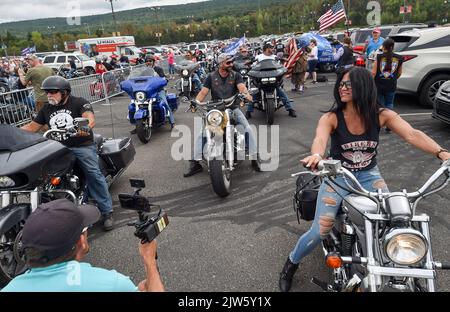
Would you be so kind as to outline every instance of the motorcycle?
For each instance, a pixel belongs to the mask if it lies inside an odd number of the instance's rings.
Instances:
[[[158,76],[152,68],[146,67],[139,69],[133,70],[127,80],[121,83],[121,89],[127,93],[131,99],[129,107],[128,118],[131,124],[136,124],[136,133],[141,142],[145,144],[150,141],[152,130],[165,125],[168,121],[170,113],[166,108],[158,97],[158,93],[162,91],[167,84],[167,80]],[[172,112],[176,111],[178,107],[178,97],[174,94],[167,94],[167,101]]]
[[[59,67],[54,74],[62,77],[66,79],[76,78],[85,76],[86,75],[82,72],[77,71],[73,72],[71,76],[69,74],[71,67],[63,64],[64,65],[59,66]]]
[[[196,97],[200,90],[195,87],[193,83],[192,78],[194,74],[199,68],[199,64],[195,62],[185,60],[180,63],[175,65],[175,71],[180,75],[180,79],[179,79],[176,84],[179,92],[179,96],[182,96],[184,101],[187,102]]]
[[[313,220],[318,189],[323,178],[328,178],[327,185],[332,188],[342,188],[352,193],[344,199],[330,235],[321,243],[327,266],[333,269],[333,280],[331,285],[313,278],[312,282],[329,292],[347,292],[362,291],[377,292],[381,291],[420,292],[435,292],[436,269],[450,269],[450,263],[441,263],[433,259],[429,226],[430,218],[427,214],[416,214],[416,207],[422,199],[445,188],[450,182],[450,161],[446,161],[417,192],[409,193],[407,191],[384,193],[380,190],[376,192],[370,192],[364,189],[352,173],[341,165],[339,160],[325,160],[320,163],[317,171],[300,172],[291,176],[298,176],[296,193],[294,199],[296,210],[305,220]],[[336,182],[336,177],[344,177],[346,182],[344,186]],[[435,183],[444,177],[444,181],[437,187],[431,188]],[[306,175],[313,176],[311,180],[304,179]]]
[[[1,197],[0,208],[0,287],[5,286],[11,279],[25,271],[26,267],[21,244],[21,237],[24,223],[30,214],[42,203],[62,198],[66,198],[77,204],[85,203],[88,199],[85,178],[77,163],[74,155],[71,150],[58,142],[64,137],[76,135],[80,127],[88,124],[88,120],[84,118],[75,118],[73,127],[66,129],[50,129],[43,136],[25,132],[15,127],[0,124],[1,133],[0,148],[0,193]],[[116,139],[105,139],[99,135],[93,135],[98,151],[100,169],[110,187],[123,173],[134,159],[135,150],[130,138]]]
[[[218,101],[205,102],[200,103],[195,100],[191,101],[191,105],[186,111],[198,112],[203,119],[203,126],[206,138],[206,155],[203,155],[208,167],[213,189],[216,194],[221,197],[225,197],[229,195],[231,190],[231,175],[241,160],[245,159],[245,134],[240,132],[236,127],[237,123],[233,111],[231,107],[238,101],[242,101],[245,99],[240,95],[236,95],[230,98]],[[261,171],[260,160],[252,160],[252,166],[255,171]]]
[[[251,80],[248,74],[251,69],[251,65],[248,64],[247,65],[245,60],[236,60],[234,63],[233,70],[234,70],[239,73],[240,73],[243,78],[244,81],[248,91],[249,89],[250,91],[251,84]]]
[[[277,87],[281,87],[283,83],[283,77],[287,70],[285,67],[278,64],[272,60],[264,60],[252,68],[248,73],[248,74],[256,88],[251,89],[252,94],[254,94],[255,102],[255,108],[265,112],[268,125],[272,125],[274,121],[274,117],[275,111],[282,107],[284,104],[280,104],[280,100],[277,94],[276,89]]]

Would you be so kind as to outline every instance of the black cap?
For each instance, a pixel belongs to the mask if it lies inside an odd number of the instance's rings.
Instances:
[[[40,251],[46,256],[48,261],[64,255],[71,250],[79,239],[82,233],[84,228],[91,226],[99,220],[101,215],[97,207],[90,205],[76,205],[72,202],[66,199],[59,199],[48,203],[42,204],[28,217],[24,226],[22,237],[23,249],[32,247]]]

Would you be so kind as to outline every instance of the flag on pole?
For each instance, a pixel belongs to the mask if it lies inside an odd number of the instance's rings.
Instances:
[[[321,32],[335,24],[341,20],[345,18],[346,19],[345,7],[344,6],[342,0],[338,0],[338,2],[334,5],[323,15],[317,20],[320,24],[320,28],[319,32]]]
[[[235,55],[238,51],[239,47],[245,44],[245,36],[240,39],[232,43],[223,49],[223,53],[225,53],[229,55]]]
[[[291,38],[288,44],[287,51],[286,51],[288,55],[289,55],[287,60],[284,64],[284,65],[288,70],[286,74],[288,76],[290,75],[293,69],[295,64],[302,54],[304,52],[300,49],[298,49],[297,42],[296,38]]]
[[[36,53],[36,47],[34,46],[32,47],[28,47],[22,50],[21,53],[22,56],[25,56],[29,54]]]

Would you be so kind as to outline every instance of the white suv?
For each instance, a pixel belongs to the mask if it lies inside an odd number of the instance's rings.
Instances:
[[[404,57],[403,72],[398,81],[397,92],[415,94],[419,96],[420,102],[423,106],[432,108],[437,93],[441,85],[448,80],[450,80],[450,27],[439,27],[420,30],[415,30],[406,32],[396,35],[390,36],[395,42],[394,52]]]
[[[68,64],[70,59],[74,60],[78,70],[83,72],[87,75],[95,74],[95,61],[91,59],[85,55],[80,53],[73,53],[68,54],[56,54],[44,56],[43,65],[50,67],[56,71],[60,68],[61,65]]]

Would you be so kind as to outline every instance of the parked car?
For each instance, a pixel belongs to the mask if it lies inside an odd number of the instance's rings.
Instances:
[[[80,53],[64,53],[62,54],[58,54],[48,55],[44,57],[43,65],[50,67],[56,71],[62,66],[60,65],[68,64],[70,59],[74,60],[77,67],[77,70],[82,71],[87,75],[95,74],[95,61],[91,59],[85,55]]]
[[[205,55],[208,51],[208,47],[206,43],[193,43],[195,44],[190,44],[188,48],[190,50],[188,51],[195,52],[197,50],[199,50],[203,52]]]
[[[34,55],[35,55],[42,61],[44,60],[45,56],[50,55],[58,54],[62,54],[65,52],[56,51],[52,51],[54,52],[42,52],[34,53]]]
[[[450,27],[435,28],[416,30],[402,33],[390,37],[396,42],[394,52],[403,56],[404,58],[403,72],[400,78],[399,77],[397,90],[400,92],[414,94],[419,96],[420,103],[424,106],[432,108],[434,104],[435,97],[439,89],[446,81],[450,80]]]
[[[450,80],[446,82],[439,89],[435,99],[433,113],[432,112],[432,117],[450,125]]]

